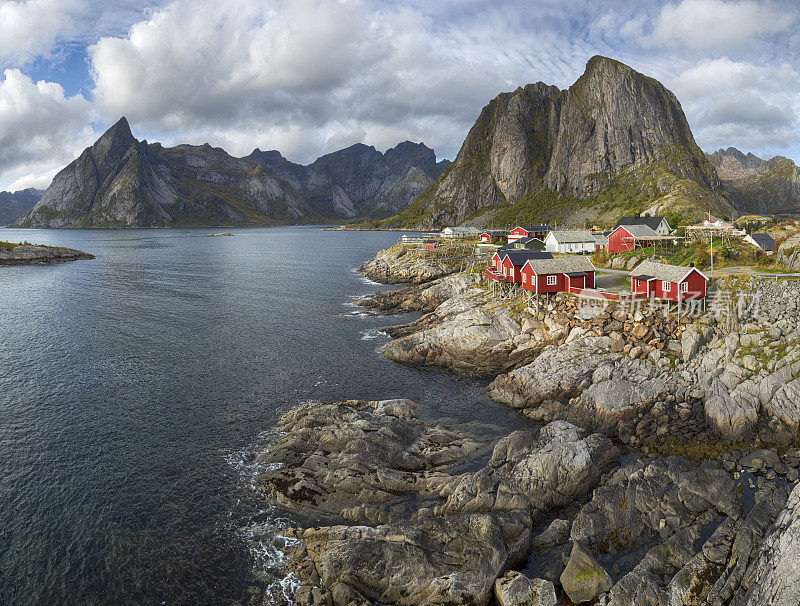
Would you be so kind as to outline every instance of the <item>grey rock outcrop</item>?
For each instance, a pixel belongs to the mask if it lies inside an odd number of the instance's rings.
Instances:
[[[458,273],[403,289],[377,293],[363,300],[356,301],[357,305],[377,310],[384,314],[400,314],[414,312],[432,312],[441,304],[448,300],[466,293],[479,282],[480,278],[476,274]],[[370,272],[374,276],[379,277],[376,272]],[[392,270],[391,276],[395,276],[396,272]]]
[[[754,503],[746,510],[738,499],[735,483],[728,474],[708,463],[698,466],[676,457],[652,462],[635,463],[618,470],[594,493],[592,501],[583,507],[573,523],[571,534],[574,540],[603,554],[601,560],[620,569],[620,577],[610,590],[607,603],[611,605],[646,604],[660,605],[723,604],[733,595],[743,591],[740,587],[744,575],[771,523],[786,501],[786,489],[774,485],[754,495]]]
[[[458,267],[446,263],[442,260],[420,256],[418,250],[402,245],[397,245],[379,251],[374,258],[361,265],[357,271],[362,275],[376,282],[387,284],[409,283],[416,284],[422,284],[442,277],[457,271]]]
[[[0,265],[8,265],[52,263],[93,259],[93,255],[80,251],[68,248],[36,245],[22,245],[7,247],[0,243]]]
[[[566,568],[560,578],[562,586],[572,602],[577,603],[587,602],[610,590],[612,586],[611,578],[594,557],[580,542],[574,542]]]
[[[499,306],[487,302],[484,295],[468,291],[438,306],[435,311],[409,326],[390,329],[389,334],[396,338],[382,347],[383,354],[394,361],[419,365],[446,367],[457,372],[481,375],[499,372],[530,361],[554,338],[549,327],[541,322],[530,322],[525,332],[519,319],[515,318],[508,306]],[[554,331],[558,336],[563,338],[563,331]]]
[[[529,579],[524,575],[515,571],[510,571],[495,581],[495,596],[499,606],[555,606],[558,602],[553,584],[549,581],[542,579]]]
[[[555,421],[544,426],[539,433],[517,431],[500,440],[495,447],[488,466],[472,474],[465,474],[444,485],[440,494],[446,498],[445,504],[435,510],[439,513],[448,514],[467,511],[508,511],[525,510],[534,514],[568,504],[595,485],[603,474],[619,460],[620,453],[608,438],[600,434],[592,434],[565,421]]]
[[[377,602],[397,604],[487,604],[493,595],[497,579],[510,568],[521,564],[529,548],[534,521],[554,507],[562,506],[586,494],[619,459],[619,453],[609,439],[560,421],[536,430],[517,431],[496,443],[488,463],[477,472],[453,474],[454,465],[464,462],[484,442],[460,431],[417,420],[414,403],[404,400],[301,405],[283,415],[277,439],[259,460],[264,469],[259,478],[260,485],[280,504],[318,516],[336,516],[355,523],[354,527],[337,524],[295,530],[290,534],[301,541],[287,551],[291,569],[302,582],[296,596],[298,604],[341,604]],[[554,605],[554,587],[541,579],[524,585],[519,579],[507,599],[522,592],[543,604]]]
[[[764,539],[752,564],[745,573],[742,585],[748,589],[735,595],[731,603],[734,606],[746,605],[763,606],[796,606],[800,601],[800,485],[791,492],[785,508],[780,513]]]
[[[357,522],[388,522],[407,512],[405,508],[395,502],[399,494],[411,494],[436,498],[444,469],[461,461],[485,445],[482,440],[456,430],[423,422],[417,418],[416,405],[407,399],[373,402],[350,401],[337,404],[308,404],[297,407],[282,415],[278,428],[281,434],[269,449],[260,455],[259,462],[266,469],[257,477],[260,487],[282,506],[295,511],[328,511]]]

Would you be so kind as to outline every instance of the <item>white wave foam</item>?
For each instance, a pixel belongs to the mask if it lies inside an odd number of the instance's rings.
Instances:
[[[352,268],[351,271],[360,278],[362,282],[368,285],[380,286],[381,284],[370,279],[365,276],[362,275],[357,272],[357,268]]]
[[[285,549],[297,543],[297,539],[286,536],[286,530],[296,524],[273,504],[265,502],[265,507],[257,510],[252,516],[253,521],[237,530],[247,546],[253,560],[253,575],[264,582],[266,589],[264,603],[285,604],[293,604],[294,594],[299,586],[299,580],[286,570],[287,560]],[[255,495],[259,494],[257,478],[262,473],[279,469],[284,465],[279,462],[265,464],[258,461],[258,453],[268,448],[269,444],[282,434],[273,430],[267,430],[258,435],[252,447],[224,455],[224,459],[238,475],[243,485]],[[264,498],[258,495],[259,500]]]
[[[385,332],[381,329],[373,328],[362,332],[360,340],[364,341],[376,339],[387,336]]]

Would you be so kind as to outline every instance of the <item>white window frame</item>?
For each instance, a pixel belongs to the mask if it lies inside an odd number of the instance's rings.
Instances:
[[[683,293],[687,293],[688,291],[688,282],[682,282],[680,285],[680,292]]]
[[[671,282],[662,280],[662,290],[665,292],[671,292]]]
[[[547,286],[553,286],[557,285],[557,276],[555,275],[549,275],[547,276],[547,280],[546,282]]]
[[[522,277],[523,283],[527,283],[527,273],[526,275],[523,271]]]

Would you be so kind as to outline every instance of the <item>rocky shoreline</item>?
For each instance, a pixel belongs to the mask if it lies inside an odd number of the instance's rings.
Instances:
[[[77,250],[61,247],[8,243],[0,243],[0,265],[8,265],[52,263],[94,259],[93,255]]]
[[[492,377],[488,395],[541,424],[494,440],[418,419],[415,403],[405,400],[301,405],[282,416],[279,437],[263,455],[259,485],[267,497],[318,524],[289,532],[297,542],[287,550],[288,566],[297,581],[296,604],[541,604],[798,604],[797,584],[800,579],[800,452],[797,435],[800,418],[800,292],[799,283],[756,280],[729,285],[761,303],[730,316],[682,317],[661,308],[579,305],[573,296],[559,295],[532,309],[519,299],[495,300],[474,274],[450,271],[388,250],[359,270],[375,281],[414,285],[372,297],[362,304],[386,314],[421,312],[417,321],[386,329],[392,338],[382,353],[399,362]]]

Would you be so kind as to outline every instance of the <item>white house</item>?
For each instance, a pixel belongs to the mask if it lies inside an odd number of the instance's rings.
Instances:
[[[587,230],[555,230],[548,233],[545,239],[545,251],[553,253],[590,253],[595,251],[596,240],[592,233]]]
[[[447,227],[442,230],[441,237],[446,238],[473,238],[477,239],[480,235],[480,231],[478,228],[465,226],[457,226],[455,227]]]
[[[772,254],[775,248],[775,241],[768,233],[756,233],[751,235],[746,235],[743,240],[759,248],[768,254]]]

